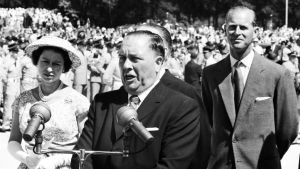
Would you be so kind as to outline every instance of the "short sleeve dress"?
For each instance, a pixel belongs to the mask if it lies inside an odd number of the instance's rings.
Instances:
[[[43,102],[47,104],[50,108],[51,112],[51,117],[49,121],[45,123],[45,127],[42,131],[42,135],[43,139],[42,149],[48,148],[46,149],[72,150],[76,143],[78,139],[80,134],[77,119],[78,115],[82,118],[86,117],[89,107],[90,103],[86,97],[79,93],[71,87],[65,87],[65,88],[58,90],[51,94],[43,98]],[[29,111],[32,105],[38,102],[41,102],[41,100],[34,97],[33,90],[29,90],[20,94],[14,103],[13,108],[14,114],[18,113],[19,121],[19,127],[22,134],[23,134],[27,126],[30,119]],[[27,152],[32,153],[32,149],[35,142],[34,139],[30,142],[25,142],[25,148]],[[25,164],[21,164],[19,168],[27,168]],[[59,154],[47,154],[47,156],[54,156]],[[67,159],[66,165],[69,165],[69,159]],[[45,148],[45,143],[47,145]]]

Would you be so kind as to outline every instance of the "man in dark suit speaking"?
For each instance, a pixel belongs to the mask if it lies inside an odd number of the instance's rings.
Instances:
[[[190,164],[198,143],[200,127],[199,122],[199,111],[197,102],[190,98],[167,87],[160,82],[159,73],[161,71],[165,53],[162,39],[157,35],[148,31],[136,31],[129,34],[124,38],[120,52],[120,59],[119,64],[121,72],[123,87],[118,90],[97,95],[92,103],[84,129],[80,138],[76,146],[77,149],[111,151],[121,151],[124,149],[122,127],[117,124],[116,117],[116,113],[120,107],[128,105],[130,96],[137,95],[140,101],[135,107],[138,115],[138,120],[146,127],[156,127],[160,130],[151,133],[155,138],[153,142],[145,148],[145,143],[141,140],[135,134],[131,134],[128,145],[130,152],[135,152],[141,151],[128,157],[116,156],[93,155],[84,162],[84,169],[96,168],[111,169],[150,169],[154,168],[173,169],[186,169]],[[78,158],[74,156],[72,159],[72,169],[78,167]]]
[[[297,106],[295,90],[292,79],[288,71],[279,65],[266,59],[254,52],[251,44],[253,39],[255,20],[255,12],[244,6],[237,6],[230,9],[226,16],[226,22],[225,24],[226,34],[230,47],[230,54],[225,58],[216,64],[206,67],[203,71],[203,99],[210,121],[212,127],[211,148],[211,154],[208,166],[209,169],[281,169],[280,160],[296,137],[298,128]]]
[[[170,73],[167,68],[166,63],[172,54],[172,42],[171,35],[168,30],[164,27],[159,25],[151,24],[143,24],[137,26],[136,30],[144,30],[149,31],[158,35],[162,38],[164,44],[165,50],[165,55],[164,62],[163,66],[165,66],[160,72],[160,82],[166,86],[187,96],[197,101],[199,105],[200,123],[200,132],[199,141],[196,152],[194,155],[192,162],[189,169],[206,169],[209,156],[210,152],[210,127],[201,96],[201,93],[197,91],[195,87],[177,78]]]

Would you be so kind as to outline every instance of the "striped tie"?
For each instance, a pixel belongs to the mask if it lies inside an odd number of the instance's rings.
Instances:
[[[137,109],[138,105],[139,105],[140,101],[139,97],[136,95],[132,95],[132,97],[131,95],[129,99],[130,103],[130,107],[131,106],[135,109]]]

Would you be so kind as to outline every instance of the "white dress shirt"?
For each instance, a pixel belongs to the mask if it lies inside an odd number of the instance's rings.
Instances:
[[[136,107],[137,110],[139,107],[145,99],[147,96],[152,90],[159,82],[161,77],[158,76],[157,80],[148,88],[144,91],[142,93],[138,94],[139,100],[140,98],[140,102]],[[128,93],[128,105],[130,105],[130,101],[129,98],[133,95]]]
[[[254,56],[254,52],[252,49],[249,54],[241,60],[240,68],[242,73],[243,78],[243,82],[245,86],[246,82],[250,69]],[[238,60],[237,60],[230,55],[231,68],[232,67],[233,67]]]

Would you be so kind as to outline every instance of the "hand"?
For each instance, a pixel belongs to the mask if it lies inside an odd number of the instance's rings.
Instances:
[[[35,169],[55,169],[56,167],[56,163],[53,158],[53,156],[49,157],[47,157],[42,159],[39,163],[37,168]]]
[[[40,162],[43,161],[43,157],[44,159],[43,155],[39,155],[32,152],[31,153],[30,152],[26,158],[26,165],[27,165],[29,169],[36,169],[40,168],[39,165],[40,167]],[[43,149],[48,149],[54,139],[53,137],[52,139],[48,141],[44,141],[43,144]]]
[[[54,137],[52,137],[49,141],[45,140],[44,140],[42,145],[42,149],[48,149],[51,145],[54,140]]]
[[[26,165],[27,165],[29,169],[36,169],[41,159],[41,156],[34,154],[30,154],[32,155],[28,155],[26,158]]]
[[[37,169],[51,169],[62,168],[70,165],[71,159],[72,156],[69,154],[58,154],[53,156],[47,157],[41,160],[39,164]]]

